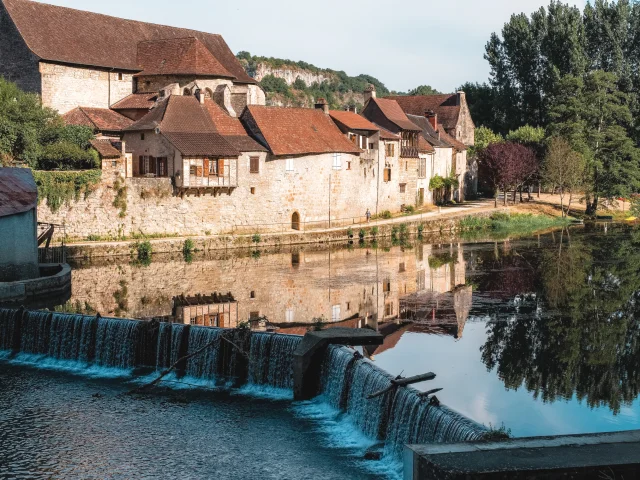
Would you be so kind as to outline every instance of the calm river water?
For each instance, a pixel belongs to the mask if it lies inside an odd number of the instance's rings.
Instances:
[[[384,345],[363,350],[365,355],[390,373],[408,376],[434,370],[437,379],[417,386],[422,389],[443,388],[436,396],[446,405],[483,424],[510,429],[514,436],[597,432],[640,428],[640,231],[627,226],[598,224],[577,227],[517,240],[472,241],[433,245],[416,242],[393,246],[355,245],[322,250],[306,247],[276,252],[221,253],[211,256],[195,255],[191,258],[155,256],[148,266],[131,263],[125,258],[74,264],[72,299],[59,309],[77,312],[208,325],[233,326],[250,319],[255,328],[278,328],[280,332],[303,334],[314,322],[378,330],[385,335]],[[203,449],[216,446],[202,438]]]

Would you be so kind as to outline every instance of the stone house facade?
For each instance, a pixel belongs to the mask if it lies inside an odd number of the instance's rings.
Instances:
[[[109,108],[132,93],[153,91],[171,83],[186,85],[198,78],[210,83],[213,90],[220,84],[228,85],[238,110],[251,103],[264,103],[264,93],[253,78],[249,77],[222,38],[217,35],[185,29],[139,22],[25,0],[0,0],[0,75],[16,83],[24,90],[40,94],[44,105],[55,109],[63,114],[77,107]],[[175,68],[160,68],[161,64]]]

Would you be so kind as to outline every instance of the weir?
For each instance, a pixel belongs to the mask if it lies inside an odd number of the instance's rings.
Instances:
[[[249,384],[292,390],[294,353],[303,339],[298,336],[163,323],[38,311],[0,309],[0,351],[10,351],[13,355],[26,354],[76,362],[81,366],[97,365],[127,370],[152,369],[163,371],[177,363],[176,375],[238,386]],[[405,444],[419,444],[439,442],[462,442],[482,439],[488,433],[484,427],[443,406],[433,404],[411,387],[393,389],[375,398],[367,399],[369,395],[388,388],[393,380],[391,376],[347,347],[331,345],[324,352],[319,371],[319,392],[324,400],[336,409],[347,413],[354,424],[370,438],[384,442],[384,454],[399,459]]]

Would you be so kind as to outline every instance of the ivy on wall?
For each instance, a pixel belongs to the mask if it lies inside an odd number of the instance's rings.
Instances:
[[[46,200],[48,205],[52,212],[57,212],[63,204],[69,204],[73,201],[78,201],[81,197],[86,198],[90,193],[94,191],[101,178],[101,170],[96,170],[74,171],[46,171],[34,170],[33,172],[38,190],[38,201]]]

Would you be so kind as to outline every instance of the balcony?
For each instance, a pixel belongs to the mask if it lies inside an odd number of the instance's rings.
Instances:
[[[400,156],[404,158],[417,158],[419,157],[418,152],[418,147],[416,146],[402,146],[401,149]]]

